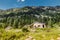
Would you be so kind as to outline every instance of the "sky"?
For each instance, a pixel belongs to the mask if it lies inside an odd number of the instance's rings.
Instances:
[[[15,8],[19,7],[20,8],[26,6],[60,6],[60,0],[0,0],[0,9],[6,9]]]

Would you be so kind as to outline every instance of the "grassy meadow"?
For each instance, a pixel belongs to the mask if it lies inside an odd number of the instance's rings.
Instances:
[[[10,29],[10,30],[7,30],[7,29],[0,29],[0,40],[27,40],[27,38],[29,38],[30,37],[34,39],[30,39],[30,40],[60,40],[60,27],[57,27],[57,28],[41,28],[40,30],[39,28],[34,29],[32,28],[32,29],[28,28],[26,31],[25,29]],[[29,30],[27,31],[27,30]],[[29,39],[28,39],[29,40]]]

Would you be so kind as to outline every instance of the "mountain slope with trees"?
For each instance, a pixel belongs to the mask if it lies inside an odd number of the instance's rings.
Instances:
[[[56,7],[49,6],[45,6],[33,7],[25,6],[27,7],[19,8],[13,8],[5,10],[0,10],[0,27],[4,27],[4,28],[8,26],[10,26],[16,28],[20,28],[24,26],[24,25],[28,25],[32,24],[32,23],[37,21],[40,22],[45,23],[50,26],[53,27],[53,24],[58,23],[60,22],[60,6],[54,6]]]

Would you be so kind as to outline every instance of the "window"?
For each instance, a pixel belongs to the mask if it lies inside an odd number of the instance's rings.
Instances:
[[[44,25],[42,25],[43,27],[44,29]]]
[[[40,27],[40,25],[37,26]]]

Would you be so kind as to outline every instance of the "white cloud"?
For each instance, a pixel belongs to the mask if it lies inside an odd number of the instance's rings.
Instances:
[[[24,2],[26,0],[17,0],[17,2]]]
[[[23,2],[26,0],[21,0]]]

